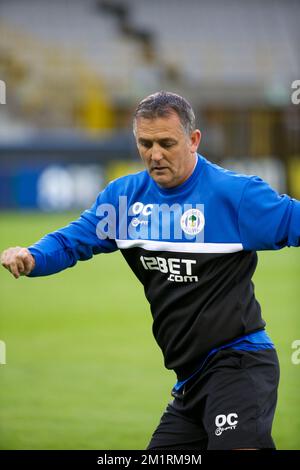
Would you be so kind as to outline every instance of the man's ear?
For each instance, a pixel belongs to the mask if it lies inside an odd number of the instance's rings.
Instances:
[[[190,137],[191,141],[191,153],[195,153],[197,150],[201,140],[201,133],[199,129],[197,129],[192,132]]]

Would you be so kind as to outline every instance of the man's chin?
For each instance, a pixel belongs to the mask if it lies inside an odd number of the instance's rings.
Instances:
[[[155,182],[160,186],[164,188],[169,188],[174,186],[174,184],[172,184],[172,180],[165,175],[163,176],[164,175],[158,176],[154,176],[154,178],[152,173],[152,177]]]

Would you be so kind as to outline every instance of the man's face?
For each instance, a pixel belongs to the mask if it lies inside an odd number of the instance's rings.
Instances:
[[[165,188],[169,188],[177,186],[183,183],[192,173],[196,162],[195,155],[200,141],[201,135],[200,131],[195,129],[189,137],[184,130],[177,114],[173,111],[169,116],[161,118],[149,119],[141,117],[137,118],[136,123],[136,140],[139,153],[151,177],[155,180],[157,184]]]

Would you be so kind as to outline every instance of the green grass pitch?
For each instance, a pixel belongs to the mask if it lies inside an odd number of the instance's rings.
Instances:
[[[6,343],[7,365],[0,365],[0,449],[144,449],[170,397],[170,390],[176,379],[174,374],[163,367],[162,355],[152,336],[150,311],[141,286],[118,252],[108,255],[101,255],[55,276],[33,279],[21,278],[17,281],[4,269],[0,269],[0,339]],[[275,252],[264,252],[259,255],[260,264],[255,277],[256,293],[263,310],[263,316],[267,323],[267,330],[277,347],[281,365],[281,380],[278,405],[273,432],[278,449],[300,449],[300,365],[291,364],[292,342],[300,337],[300,249],[293,248]],[[0,251],[9,246],[30,244],[47,232],[64,225],[74,218],[74,214],[57,215],[24,213],[0,213]]]

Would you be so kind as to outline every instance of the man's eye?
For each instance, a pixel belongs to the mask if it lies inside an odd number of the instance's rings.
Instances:
[[[170,148],[175,145],[173,142],[165,142],[167,143],[163,143],[161,146],[165,148]]]
[[[141,142],[141,145],[146,148],[151,148],[152,147],[152,143],[150,142]]]

